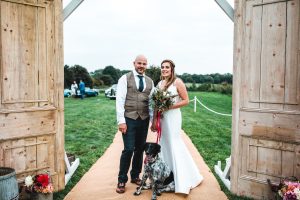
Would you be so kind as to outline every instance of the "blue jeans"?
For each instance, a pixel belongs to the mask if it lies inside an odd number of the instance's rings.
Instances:
[[[84,98],[85,90],[80,90],[80,98],[83,99]]]
[[[125,118],[127,127],[127,130],[126,134],[122,134],[124,146],[124,148],[121,155],[120,162],[118,178],[118,182],[126,183],[128,181],[128,177],[127,174],[129,170],[130,164],[132,159],[132,168],[130,172],[131,179],[133,179],[138,178],[142,168],[143,160],[143,154],[144,146],[146,142],[149,124],[149,118],[143,120],[139,118],[136,120],[128,118]]]

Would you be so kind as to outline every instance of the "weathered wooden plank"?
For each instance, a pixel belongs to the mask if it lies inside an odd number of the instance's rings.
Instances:
[[[256,175],[255,171],[250,171],[249,168],[249,164],[254,160],[252,160],[248,157],[250,153],[249,150],[249,142],[250,142],[249,138],[243,137],[241,139],[241,147],[242,147],[240,151],[240,155],[241,163],[240,171],[239,173],[243,175],[247,175],[249,176],[256,177]],[[256,164],[254,163],[253,163],[254,165]]]
[[[285,104],[300,104],[296,97],[300,95],[299,86],[300,79],[298,77],[298,72],[300,71],[299,67],[298,52],[299,47],[299,43],[294,41],[299,41],[299,23],[300,19],[299,15],[300,15],[299,11],[300,7],[299,5],[299,1],[294,0],[287,3],[287,19],[286,42],[286,60],[285,93]]]
[[[287,143],[279,141],[273,141],[271,142],[267,140],[261,139],[250,139],[250,145],[253,146],[258,147],[262,147],[271,149],[275,149],[285,151],[295,152],[294,151],[296,145],[294,144]]]
[[[300,145],[297,145],[295,148],[295,163],[294,176],[299,177],[300,177]]]
[[[260,99],[264,102],[271,102],[284,103],[285,71],[285,51],[284,51],[286,43],[285,44],[286,30],[286,2],[270,4],[263,6],[262,22],[262,42],[261,65],[261,79],[263,80],[261,83]],[[272,106],[272,108],[277,107],[281,109],[282,105],[270,104],[272,105],[265,104],[260,107],[268,107]]]
[[[49,170],[51,174],[56,172],[55,167],[55,157],[56,159],[58,155],[57,155],[55,146],[56,140],[57,135],[52,135],[47,137],[48,139],[48,164],[50,168],[49,169]]]
[[[233,145],[231,147],[231,164],[233,168],[230,173],[231,188],[229,189],[234,193],[239,193],[239,163],[240,159],[239,155],[240,147],[240,142],[238,125],[239,117],[239,111],[241,103],[241,90],[240,86],[242,77],[241,77],[243,62],[243,57],[244,51],[243,46],[244,38],[242,37],[244,29],[243,27],[244,19],[244,14],[245,10],[244,5],[245,0],[235,0],[234,4],[235,9],[234,24],[234,37],[233,70],[234,75],[233,78],[232,112],[232,138],[231,140]]]
[[[56,125],[56,118],[55,111],[46,111],[42,112],[19,113],[4,114],[0,115],[0,120],[2,124],[0,131],[1,136],[0,140],[3,140],[8,139],[14,137],[20,137],[33,134],[55,132]]]
[[[282,162],[281,164],[282,172],[281,176],[283,177],[287,177],[294,176],[294,170],[296,170],[296,166],[294,162],[295,152],[293,151],[294,152],[286,151],[282,151]],[[290,164],[287,164],[288,163]]]
[[[57,115],[57,136],[56,140],[57,160],[58,185],[58,190],[64,189],[65,185],[65,170],[64,153],[65,153],[64,146],[64,98],[63,94],[64,82],[64,70],[62,66],[64,65],[63,58],[63,39],[62,41],[63,35],[63,20],[62,9],[63,11],[62,5],[62,1],[56,0],[55,15],[55,21],[58,23],[55,23],[55,33],[57,40],[55,48],[56,56],[55,66],[57,66],[55,72],[55,77],[57,78],[56,89],[56,97],[58,110]]]
[[[38,43],[38,50],[39,48],[38,55],[38,61],[37,72],[38,88],[37,86],[38,99],[48,99],[48,91],[47,84],[48,80],[47,73],[47,45],[46,38],[47,40],[46,33],[47,35],[46,28],[46,9],[42,8],[37,8],[37,14],[38,14],[37,18],[38,34],[38,38],[39,42]],[[44,105],[43,101],[41,105]]]
[[[250,93],[246,100],[247,101],[252,102],[251,106],[253,106],[254,102],[259,102],[260,100],[260,89],[261,81],[261,59],[262,43],[262,39],[261,35],[262,27],[261,23],[262,15],[263,10],[262,7],[253,7],[253,4],[257,3],[261,3],[263,1],[250,1],[252,2],[247,2],[246,7],[247,5],[246,12],[252,13],[251,14],[251,18],[252,22],[250,33],[249,49],[248,53],[250,58],[246,66],[246,68],[250,68],[249,69],[245,69],[245,78],[247,79],[248,83],[250,86]],[[259,105],[254,106],[258,108]],[[255,76],[252,75],[255,74]],[[247,23],[246,26],[247,28]]]
[[[237,194],[243,196],[250,196],[255,199],[266,199],[271,200],[274,195],[272,194],[268,185],[267,185],[266,181],[262,182],[262,180],[267,180],[265,179],[257,178],[246,176],[241,176],[240,179],[241,180],[239,183],[239,190]],[[270,177],[273,179],[274,179],[274,177]]]
[[[39,142],[42,144],[37,145],[37,154],[36,158],[37,166],[38,168],[49,167],[49,161],[48,154],[50,154],[49,147],[50,144],[49,137],[45,136],[40,136],[42,137],[37,137],[37,141],[39,144]],[[40,142],[45,142],[47,143],[42,143]]]
[[[21,0],[25,3],[36,4],[37,2],[37,0]]]
[[[282,174],[281,167],[282,162],[281,161],[281,152],[280,150],[258,147],[257,166],[257,172],[260,173],[272,176],[279,176]]]
[[[16,173],[18,173],[25,170],[26,166],[25,167],[26,162],[25,151],[24,145],[25,143],[24,139],[20,139],[18,140],[13,140],[12,143],[12,149],[7,150],[10,151],[11,151],[11,155],[12,159],[11,158],[11,163],[10,165],[15,169]],[[15,146],[17,147],[14,147]]]
[[[239,129],[241,135],[249,136],[263,139],[267,139],[295,143],[300,143],[300,115],[288,115],[284,114],[266,113],[244,112],[240,112]]]
[[[11,161],[10,163],[11,157],[11,151],[6,151],[5,149],[11,146],[11,141],[3,141],[5,142],[0,142],[0,165],[3,166],[11,167]]]
[[[257,168],[258,154],[258,149],[257,147],[250,144],[247,146],[243,146],[243,148],[247,148],[248,149],[248,153],[244,155],[247,158],[248,162],[246,169],[249,171],[254,172],[257,172]],[[249,142],[251,142],[251,139],[248,138]],[[256,178],[256,173],[255,174],[254,178],[255,176]]]
[[[57,109],[55,107],[46,105],[38,107],[34,107],[22,109],[15,108],[9,109],[4,109],[3,107],[3,103],[2,105],[1,103],[2,107],[0,111],[0,114],[18,113],[27,112],[31,112],[48,111],[52,111]]]
[[[25,168],[26,170],[35,168],[37,167],[36,162],[37,149],[35,144],[37,143],[36,138],[34,137],[30,138],[26,138],[25,141],[26,148],[25,146],[26,154],[26,163]]]
[[[54,8],[55,10],[55,4],[50,3],[47,8],[46,17],[46,23],[47,37],[46,44],[47,42],[47,79],[48,77],[47,83],[47,87],[49,96],[49,100],[50,104],[56,106],[54,107],[58,107],[54,104],[54,100],[55,80],[56,78],[54,74],[54,67],[56,63],[54,62],[56,54],[55,53],[55,43],[56,39],[58,39],[55,35],[55,13]]]
[[[14,59],[19,57],[18,45],[17,41],[19,33],[17,32],[19,31],[17,27],[18,17],[17,12],[18,14],[18,6],[14,4],[9,4],[11,3],[1,1],[1,36],[2,52],[1,50],[2,58],[2,63],[3,61],[1,72],[2,70],[2,82],[1,87],[2,101],[17,99],[19,92],[19,88],[15,88],[15,90],[13,93],[13,85],[15,80],[18,80],[19,73],[17,69],[19,65],[19,59]]]

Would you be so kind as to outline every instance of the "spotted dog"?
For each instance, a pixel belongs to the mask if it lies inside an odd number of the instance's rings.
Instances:
[[[146,154],[143,177],[142,178],[142,182],[140,186],[139,186],[134,194],[135,195],[140,195],[142,189],[148,189],[152,188],[153,192],[152,193],[152,200],[156,200],[158,195],[159,196],[160,196],[162,192],[174,192],[175,190],[175,185],[173,173],[167,165],[160,157],[158,153],[160,152],[160,145],[156,143],[146,143],[145,146],[144,150]],[[147,186],[146,181],[149,177],[150,183],[151,184]]]

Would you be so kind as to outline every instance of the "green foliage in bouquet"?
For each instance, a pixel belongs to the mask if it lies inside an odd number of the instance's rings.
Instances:
[[[164,91],[160,89],[156,88],[156,89],[153,94],[151,99],[151,103],[154,110],[161,113],[170,108],[174,103],[173,98],[177,96],[178,95],[171,95],[171,92],[167,91]]]

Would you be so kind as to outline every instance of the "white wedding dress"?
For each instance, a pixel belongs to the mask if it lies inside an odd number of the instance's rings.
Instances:
[[[202,182],[203,178],[198,169],[191,155],[181,137],[181,132],[182,118],[180,108],[176,109],[172,109],[164,112],[161,121],[161,138],[160,142],[161,148],[161,157],[168,165],[173,172],[174,176],[175,186],[175,192],[180,193],[189,194],[190,190],[198,185]],[[168,91],[171,92],[171,95],[178,95],[176,86],[173,84],[169,86]],[[179,96],[174,98],[175,103],[181,100]],[[160,81],[159,87],[161,83]]]

